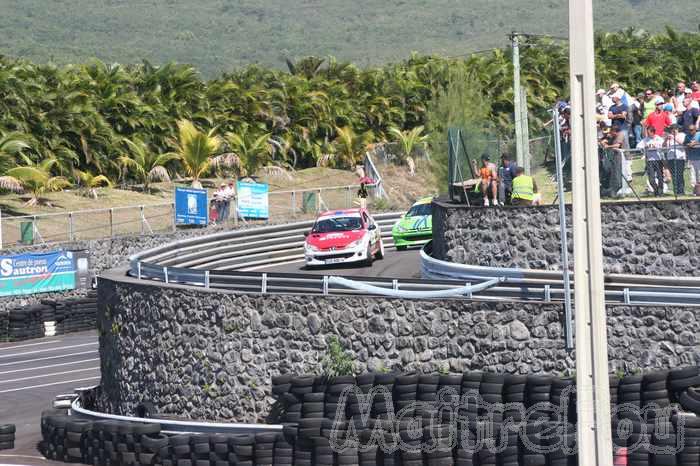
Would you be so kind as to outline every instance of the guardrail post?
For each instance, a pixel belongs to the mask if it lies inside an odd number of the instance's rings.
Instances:
[[[32,244],[35,244],[35,240],[37,231],[37,227],[36,225],[37,219],[36,215],[34,215],[32,221],[32,228],[33,232],[32,239]]]
[[[321,199],[322,189],[318,189],[317,197],[316,202],[317,206],[316,207],[316,211],[319,212],[321,211]]]
[[[115,209],[111,208],[109,210],[109,219],[110,233],[110,237],[113,238],[114,236],[114,210]]]
[[[169,282],[168,269],[167,267],[163,267],[164,279],[166,284],[170,283]]]
[[[352,207],[351,202],[350,186],[346,186],[345,199],[345,205],[348,209]]]
[[[631,304],[630,289],[628,288],[623,289],[624,303],[628,305]]]
[[[174,233],[177,231],[176,216],[175,204],[174,203],[170,203],[170,206],[172,214],[171,216],[172,222],[172,232]]]
[[[293,190],[291,193],[291,214],[294,219],[296,215],[296,192]]]
[[[547,285],[544,285],[544,301],[548,303],[551,302],[551,288],[549,284],[545,284]]]
[[[141,235],[144,235],[145,233],[145,220],[144,207],[142,204],[140,207],[141,227]]]
[[[262,294],[266,294],[267,292],[267,273],[262,273],[261,282],[261,292]]]
[[[211,271],[207,270],[205,272],[205,288],[208,289],[210,288],[210,272]]]
[[[3,245],[2,228],[2,214],[0,209],[0,250],[3,249]]]
[[[73,223],[73,212],[69,212],[68,215],[69,225],[69,232],[68,230],[69,237],[69,241],[73,241],[74,226]]]
[[[473,295],[472,296],[471,286],[471,282],[467,282],[466,285],[467,289],[468,287],[467,295],[467,299],[472,299]]]
[[[233,209],[234,226],[237,227],[239,223],[239,216],[237,200],[237,195],[235,195],[231,201],[231,206]]]
[[[140,281],[142,278],[142,267],[141,262],[138,262],[137,265],[137,277]]]
[[[392,284],[393,291],[394,290],[399,290],[399,288],[398,279],[393,279]]]
[[[323,295],[328,295],[329,290],[328,289],[328,276],[323,275]]]

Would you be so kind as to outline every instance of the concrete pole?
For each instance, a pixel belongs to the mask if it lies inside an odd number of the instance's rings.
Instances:
[[[526,174],[531,175],[531,162],[529,142],[529,128],[528,117],[527,94],[525,87],[521,85],[521,91],[520,95],[521,99],[521,123],[523,162],[523,167]]]
[[[592,0],[569,0],[572,157],[574,254],[576,365],[579,465],[612,466],[611,412],[610,408],[606,319],[604,293],[598,163],[595,118],[595,87],[594,38]]]
[[[512,48],[512,55],[514,74],[513,73],[514,113],[515,134],[516,144],[516,161],[518,166],[524,166],[523,136],[522,117],[521,88],[520,81],[520,65],[519,42],[518,34],[514,32],[511,34]]]

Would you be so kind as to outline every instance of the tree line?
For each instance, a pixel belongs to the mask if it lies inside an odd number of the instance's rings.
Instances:
[[[465,85],[480,90],[456,105],[480,107],[478,115],[506,138],[512,133],[513,96],[511,55],[507,48],[457,58],[413,55],[400,63],[361,69],[353,64],[313,57],[289,63],[286,72],[253,65],[205,81],[192,66],[171,63],[162,66],[106,64],[98,61],[73,65],[34,64],[20,59],[0,57],[0,175],[0,188],[29,191],[35,203],[43,192],[74,185],[90,190],[97,186],[118,183],[138,183],[146,189],[151,182],[179,177],[195,181],[218,172],[236,175],[255,174],[262,170],[291,169],[322,165],[342,168],[351,167],[371,144],[396,141],[405,160],[424,137],[423,128],[442,132],[448,123],[429,120],[443,114],[434,110],[456,78],[469,80]],[[654,35],[633,28],[616,33],[600,33],[596,38],[598,80],[602,83],[617,81],[630,91],[645,88],[671,88],[678,79],[700,79],[700,34],[668,31]],[[527,90],[531,126],[539,127],[548,119],[547,111],[558,98],[566,97],[568,84],[568,47],[566,42],[539,37],[524,40],[521,55],[522,81]]]

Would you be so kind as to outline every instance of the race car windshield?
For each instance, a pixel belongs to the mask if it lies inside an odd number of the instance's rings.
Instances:
[[[360,217],[336,217],[332,218],[322,219],[317,221],[313,229],[313,233],[326,233],[343,231],[358,230],[362,229],[362,223]]]
[[[406,215],[407,217],[422,216],[427,216],[432,215],[431,204],[418,204],[420,205],[415,205],[410,208]]]

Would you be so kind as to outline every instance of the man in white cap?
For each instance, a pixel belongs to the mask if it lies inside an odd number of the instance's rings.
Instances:
[[[606,127],[610,127],[612,123],[610,119],[607,117],[610,108],[613,104],[612,98],[602,89],[599,89],[596,93],[598,100],[598,110],[599,114],[604,115],[606,118],[602,120]]]

